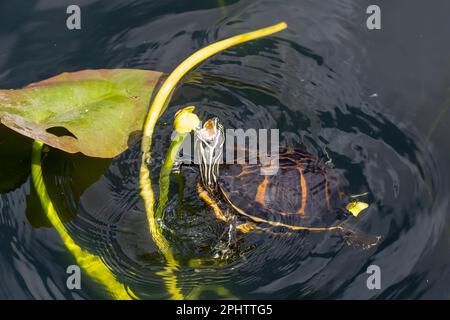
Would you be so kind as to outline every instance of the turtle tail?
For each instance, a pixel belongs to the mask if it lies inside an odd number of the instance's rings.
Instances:
[[[342,224],[339,229],[342,236],[348,245],[353,247],[360,248],[365,249],[363,250],[369,249],[377,245],[380,241],[381,237],[380,235],[368,234],[361,231],[354,227],[347,224]]]

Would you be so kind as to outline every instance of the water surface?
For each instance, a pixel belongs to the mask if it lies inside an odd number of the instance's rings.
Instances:
[[[174,177],[164,223],[167,229],[177,230],[170,238],[183,266],[176,273],[180,288],[187,294],[197,287],[204,289],[200,297],[349,299],[382,299],[449,298],[450,265],[449,168],[450,45],[447,40],[450,30],[450,3],[444,0],[424,1],[379,1],[382,11],[382,30],[369,31],[366,27],[366,9],[370,2],[353,0],[319,1],[294,0],[278,1],[79,1],[82,11],[82,31],[70,31],[65,28],[66,7],[74,1],[33,0],[0,3],[0,88],[16,88],[63,72],[94,68],[138,68],[169,72],[188,55],[214,41],[286,20],[290,28],[273,36],[241,45],[214,56],[188,75],[177,89],[167,110],[158,123],[153,150],[152,172],[155,183],[168,144],[174,112],[183,106],[196,105],[200,118],[218,116],[227,128],[279,128],[282,143],[305,148],[318,157],[327,149],[335,167],[348,180],[352,194],[369,192],[371,207],[358,219],[357,226],[366,233],[381,234],[382,242],[371,250],[360,250],[347,246],[342,238],[332,233],[300,233],[289,236],[254,234],[241,238],[236,256],[228,263],[217,267],[197,268],[186,266],[190,256],[210,258],[225,227],[213,219],[210,208],[200,200],[194,186],[196,170],[184,169],[181,177]],[[44,173],[49,192],[69,231],[78,244],[101,257],[119,279],[141,299],[169,298],[160,273],[166,262],[149,237],[143,205],[138,190],[139,146],[139,140],[116,159],[96,159],[50,150],[44,158]],[[82,277],[82,290],[69,291],[66,287],[66,268],[75,262],[41,211],[29,179],[30,141],[2,127],[0,138],[1,183],[0,188],[0,299],[101,299],[109,297],[102,287],[86,277]],[[382,290],[368,290],[366,268],[378,264],[382,273]]]

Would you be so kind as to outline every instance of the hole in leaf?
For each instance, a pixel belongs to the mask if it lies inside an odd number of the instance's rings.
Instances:
[[[60,126],[56,126],[54,127],[53,127],[46,129],[47,132],[52,134],[58,137],[69,136],[74,138],[77,139],[77,137],[67,129],[64,127]]]

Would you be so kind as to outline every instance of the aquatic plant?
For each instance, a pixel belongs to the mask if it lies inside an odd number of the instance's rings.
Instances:
[[[141,112],[145,95],[142,90],[150,84],[152,91],[161,74],[156,72],[135,71],[125,70],[103,70],[98,73],[92,71],[61,75],[16,91],[2,91],[0,97],[6,102],[0,110],[1,121],[20,133],[36,139],[33,145],[32,158],[32,179],[45,213],[68,249],[74,256],[78,264],[95,280],[102,284],[111,294],[113,298],[124,299],[135,297],[132,292],[119,282],[101,259],[78,246],[67,231],[60,219],[47,192],[44,182],[41,162],[42,148],[45,143],[68,152],[82,152],[88,155],[102,157],[114,156],[124,150],[123,138],[128,138],[140,121],[134,117]],[[158,221],[162,216],[167,198],[169,177],[179,149],[184,138],[198,125],[199,121],[193,113],[193,107],[186,108],[177,113],[174,123],[178,136],[172,142],[161,170],[159,179],[160,195],[156,213],[149,167],[152,137],[157,120],[164,111],[177,84],[187,72],[209,57],[232,46],[283,30],[288,26],[284,22],[273,26],[229,38],[212,44],[194,53],[184,61],[170,74],[154,97],[144,122],[141,146],[140,189],[145,205],[150,233],[152,238],[165,258],[167,265],[161,274],[172,299],[181,299],[186,298],[178,286],[175,272],[179,265]],[[100,121],[100,126],[106,124],[104,139],[91,139],[100,132],[96,119]],[[113,131],[120,136],[119,143],[113,147],[110,143],[116,141],[107,134]],[[107,101],[108,105],[107,112],[111,113],[111,119],[107,119],[109,114],[105,114],[99,106]],[[48,131],[53,128],[66,129],[61,136]],[[51,107],[59,106],[58,100],[61,106],[55,110]],[[76,96],[78,92],[82,92],[81,97]],[[35,106],[46,106],[41,109]],[[113,126],[120,123],[119,128]],[[77,106],[73,111],[72,105]],[[131,113],[134,118],[129,119]]]

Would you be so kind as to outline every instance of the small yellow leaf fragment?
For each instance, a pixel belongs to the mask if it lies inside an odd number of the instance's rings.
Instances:
[[[190,106],[184,108],[180,110],[175,114],[174,127],[176,131],[180,134],[183,134],[191,132],[194,129],[199,125],[200,121],[197,115],[192,111],[196,110],[194,106]]]
[[[356,217],[364,210],[368,208],[369,206],[368,204],[364,202],[355,201],[353,202],[349,202],[351,203],[347,204],[346,209]]]

